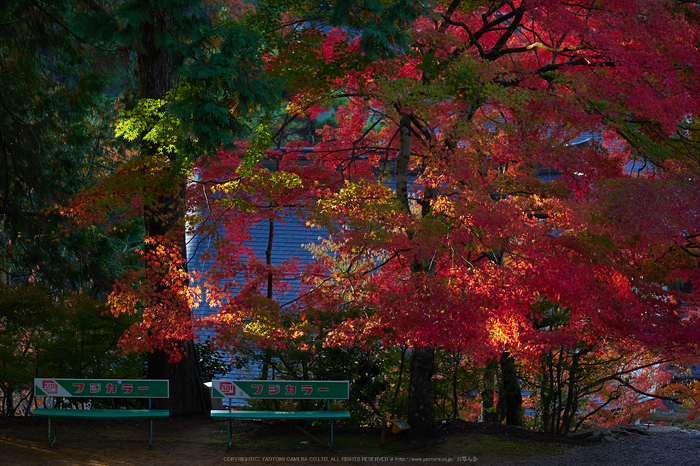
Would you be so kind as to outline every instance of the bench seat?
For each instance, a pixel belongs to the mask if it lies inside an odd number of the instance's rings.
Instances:
[[[154,418],[169,418],[169,410],[126,409],[58,409],[36,408],[33,412],[33,416],[38,416],[58,418],[81,418],[104,419],[116,419],[139,418],[153,419]]]
[[[240,419],[259,419],[263,420],[280,419],[302,419],[306,420],[313,419],[349,419],[350,415],[349,411],[334,410],[328,411],[263,411],[241,410],[211,410],[211,418]]]

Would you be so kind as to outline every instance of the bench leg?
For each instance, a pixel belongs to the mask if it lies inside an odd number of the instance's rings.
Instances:
[[[334,438],[334,422],[332,419],[330,422],[331,431],[330,438],[330,446],[331,450],[333,448]]]
[[[227,419],[227,450],[230,450],[232,446],[232,432],[231,434],[232,428],[231,423],[231,419]]]
[[[153,437],[153,419],[150,419],[149,439],[149,449],[152,449]]]
[[[55,429],[55,425],[52,424],[52,419],[50,416],[48,419],[48,436],[49,448],[52,448],[56,440]]]

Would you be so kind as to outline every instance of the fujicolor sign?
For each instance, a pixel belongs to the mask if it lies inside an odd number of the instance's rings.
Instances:
[[[279,399],[349,399],[349,381],[292,381],[276,380],[272,381],[264,380],[251,381],[235,380],[220,380],[212,382],[212,398],[262,399],[266,398]]]
[[[78,397],[113,397],[136,398],[140,397],[149,398],[169,398],[169,380],[121,379],[73,379],[51,378],[34,378],[35,396]]]

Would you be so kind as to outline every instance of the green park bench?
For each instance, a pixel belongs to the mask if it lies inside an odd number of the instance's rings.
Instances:
[[[227,419],[227,449],[233,446],[231,427],[231,420],[330,420],[331,432],[329,447],[333,448],[333,422],[337,419],[347,419],[351,417],[349,411],[343,410],[331,410],[330,400],[349,399],[349,381],[329,381],[245,380],[220,380],[212,382],[212,398],[224,398],[250,400],[260,399],[303,400],[327,400],[326,410],[310,411],[283,411],[232,409],[230,402],[227,410],[213,409],[210,416],[215,419]],[[304,433],[318,440],[302,428],[295,424]]]
[[[153,445],[153,418],[169,418],[169,410],[157,410],[151,409],[151,399],[156,398],[169,398],[169,380],[141,379],[80,379],[58,378],[34,378],[35,397],[54,397],[54,407],[56,398],[148,398],[148,409],[100,409],[64,408],[36,408],[32,411],[34,416],[48,417],[49,447],[53,446],[56,439],[54,424],[52,432],[52,420],[59,418],[105,419],[150,419],[149,442],[149,449]],[[46,399],[43,406],[47,406]]]

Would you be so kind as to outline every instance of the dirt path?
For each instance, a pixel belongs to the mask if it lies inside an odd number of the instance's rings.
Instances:
[[[58,440],[53,448],[48,448],[47,420],[31,418],[0,418],[0,464],[23,466],[30,465],[176,465],[180,464],[215,465],[228,464],[281,465],[374,465],[389,464],[426,465],[449,464],[459,465],[478,464],[497,464],[504,461],[525,459],[565,451],[572,444],[529,433],[505,429],[488,432],[475,425],[457,424],[443,430],[442,436],[428,445],[410,444],[405,437],[389,434],[383,446],[379,429],[336,429],[334,450],[322,445],[288,424],[262,425],[251,422],[241,422],[233,425],[237,448],[226,451],[226,425],[224,421],[186,418],[154,421],[154,448],[148,450],[148,421],[76,420],[58,420]],[[328,439],[329,426],[306,427],[316,438]]]

